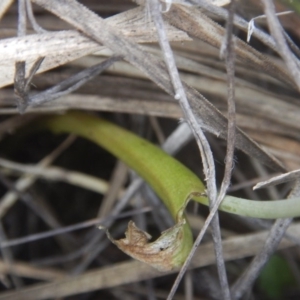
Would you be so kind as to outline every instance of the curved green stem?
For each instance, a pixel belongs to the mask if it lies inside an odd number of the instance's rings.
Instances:
[[[192,246],[192,235],[183,213],[187,203],[191,198],[204,205],[208,205],[208,199],[204,196],[205,188],[201,180],[181,163],[154,145],[130,132],[111,123],[90,115],[78,112],[70,112],[66,114],[47,117],[40,122],[41,126],[59,133],[73,133],[97,143],[123,161],[140,175],[145,181],[149,183],[162,200],[177,223],[176,228],[163,234],[161,238],[166,235],[162,240],[158,240],[158,244],[151,243],[147,244],[148,237],[146,233],[138,230],[132,223],[126,234],[127,240],[122,240],[127,248],[128,243],[136,243],[134,234],[139,234],[139,239],[146,240],[143,249],[133,250],[138,253],[133,254],[131,249],[126,249],[117,241],[111,240],[125,252],[145,262],[142,251],[149,251],[147,255],[151,256],[153,251],[160,256],[168,251],[172,253],[171,263],[165,265],[166,259],[165,255],[157,263],[157,256],[148,262],[160,269],[165,270],[181,265],[184,261]],[[226,212],[251,217],[271,219],[300,216],[300,198],[274,201],[255,201],[226,196],[219,209]],[[173,247],[170,246],[170,237],[173,238]],[[146,243],[148,248],[145,250]]]

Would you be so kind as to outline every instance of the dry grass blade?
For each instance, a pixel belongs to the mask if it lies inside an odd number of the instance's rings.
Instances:
[[[169,75],[157,59],[148,53],[144,51],[137,45],[127,40],[110,27],[99,17],[80,4],[72,1],[67,3],[65,2],[50,2],[39,0],[33,1],[72,24],[93,39],[105,45],[114,51],[117,55],[121,55],[132,64],[142,71],[159,86],[174,97],[174,93],[169,81]],[[209,130],[221,137],[225,138],[226,136],[224,129],[227,123],[226,119],[222,115],[215,107],[202,96],[193,89],[183,84],[188,98],[192,107],[201,116],[200,121]],[[283,170],[279,163],[262,150],[259,146],[245,136],[241,131],[237,130],[237,135],[236,146],[244,151],[251,156],[255,157],[276,170]]]
[[[74,136],[70,136],[70,137],[66,139],[64,143],[63,143],[53,151],[39,163],[41,165],[39,166],[44,166],[44,167],[52,163],[52,161],[56,159],[65,149],[71,145],[75,138]],[[18,193],[14,191],[8,191],[3,197],[2,195],[0,206],[0,218],[2,218],[7,212],[15,203],[18,199]],[[21,178],[16,182],[15,187],[19,192],[25,191],[30,185],[32,185],[36,178],[35,176],[23,176],[25,177]]]
[[[183,116],[179,106],[175,101],[163,100],[160,101],[158,107],[158,101],[154,99],[146,101],[142,99],[134,98],[125,99],[110,97],[103,97],[95,95],[83,94],[75,94],[65,96],[56,100],[55,102],[51,102],[41,106],[27,108],[26,113],[45,113],[60,112],[71,109],[76,109],[102,111],[128,113],[172,118],[177,119]],[[0,114],[15,114],[18,110],[15,108],[1,108]],[[81,100],[84,99],[84,102]]]
[[[236,119],[235,96],[235,84],[234,80],[235,74],[235,56],[233,38],[233,20],[236,7],[235,0],[231,0],[226,28],[226,34],[224,43],[220,50],[225,57],[226,65],[228,88],[228,97],[227,101],[228,105],[228,122],[227,145],[225,161],[225,170],[220,190],[216,202],[217,204],[222,202],[226,194],[231,182],[231,177],[234,164],[234,157],[236,134]],[[221,232],[220,228],[216,229],[217,226],[220,226],[218,221],[212,224],[213,230],[213,238],[215,242],[215,250],[220,281],[223,293],[223,299],[231,299],[230,291],[229,290],[226,270],[223,258],[221,238]],[[212,204],[210,208],[214,208]]]
[[[14,257],[12,252],[11,249],[1,249],[1,254],[5,263],[8,267],[11,273],[11,278],[13,285],[13,287],[17,288],[17,289],[22,287],[24,284],[22,279],[15,274],[14,269],[15,262],[14,261]],[[2,222],[0,224],[0,239],[1,241],[5,241],[6,239],[6,234],[4,230]]]
[[[37,73],[44,72],[48,70],[67,63],[84,56],[100,51],[104,53],[106,48],[98,44],[87,38],[78,32],[70,31],[47,32],[14,38],[5,39],[0,41],[0,64],[2,71],[0,77],[0,88],[13,82],[14,67],[13,66],[15,62],[21,60],[26,61],[27,71],[35,61],[40,57],[46,57],[46,58]],[[136,15],[141,15],[141,8],[137,8],[132,10],[108,19],[105,22],[114,26],[122,26],[121,33],[138,43],[152,42],[157,41],[154,30],[149,26],[145,26],[143,18],[136,18]],[[169,25],[167,28],[168,38],[172,41],[189,41],[190,39],[187,34]]]
[[[0,248],[3,249],[10,247],[28,243],[48,238],[53,236],[57,236],[63,234],[93,226],[98,225],[100,230],[101,224],[111,220],[128,217],[129,216],[133,216],[136,214],[140,214],[151,211],[151,208],[144,207],[144,208],[126,212],[118,214],[118,216],[101,217],[72,225],[51,230],[44,232],[31,235],[20,238],[0,242]]]
[[[1,0],[0,7],[0,20],[13,2],[13,0],[3,0],[2,2]]]
[[[232,293],[233,299],[240,299],[246,291],[250,289],[265,265],[276,250],[283,236],[294,219],[289,218],[289,219],[278,219],[272,227],[266,240],[262,248],[258,253],[244,272],[238,279],[232,287]],[[278,47],[278,51],[281,55],[286,64],[289,71],[299,89],[299,62],[291,53],[287,45],[283,34],[282,29],[276,16],[275,9],[272,1],[267,0],[263,0],[263,2],[270,30],[276,41]],[[299,195],[300,186],[298,180],[295,181],[294,188],[289,195],[290,198]]]
[[[83,85],[90,80],[94,78],[108,68],[117,61],[121,59],[120,57],[114,57],[114,56],[94,66],[86,69],[83,71],[63,81],[47,90],[40,93],[34,95],[30,97],[26,91],[24,95],[27,101],[27,106],[29,105],[34,106],[38,105],[54,100],[63,96],[69,94],[78,89]],[[28,77],[27,82],[30,80]],[[25,84],[28,85],[28,83]]]
[[[120,161],[119,161],[116,166],[111,179],[110,182],[109,188],[104,198],[100,208],[98,214],[99,217],[103,217],[106,215],[108,215],[115,203],[119,196],[120,192],[124,185],[127,178],[128,173],[128,169],[126,165],[125,165]]]
[[[201,128],[202,120],[197,120],[188,101],[182,84],[171,48],[167,39],[158,2],[153,0],[148,2],[151,13],[157,28],[160,45],[164,55],[165,61],[175,93],[175,99],[179,99],[178,100],[186,118],[195,136],[201,154],[205,176],[207,181],[207,191],[211,209],[216,203],[216,199],[217,195],[215,177],[215,169],[213,157],[209,144]],[[213,236],[215,244],[215,251],[217,260],[217,264],[222,290],[222,297],[225,299],[230,299],[229,289],[222,252],[221,243],[221,236],[217,212],[212,220]],[[193,248],[180,271],[167,299],[172,299],[181,279],[185,272],[197,246],[200,244],[201,240],[197,238]]]
[[[224,20],[228,19],[228,11],[222,7],[218,7],[212,4],[206,0],[191,0],[192,3],[202,8],[216,16]],[[252,35],[259,39],[260,41],[268,47],[276,52],[277,52],[276,44],[273,38],[271,37],[263,31],[258,28],[254,27]],[[238,15],[235,15],[234,20],[234,25],[245,32],[248,33],[249,24],[245,19]]]
[[[283,174],[279,175],[270,179],[266,181],[257,183],[253,188],[254,190],[256,189],[265,188],[267,187],[276,185],[290,181],[293,181],[299,179],[300,175],[300,170],[296,170]]]
[[[267,18],[270,31],[275,40],[277,44],[279,53],[285,62],[288,69],[293,79],[297,86],[300,92],[300,76],[299,63],[296,57],[294,57],[287,44],[286,45],[286,40],[284,36],[282,28],[277,18],[273,1],[269,0],[262,0],[265,8],[265,13]]]
[[[205,41],[219,49],[221,49],[222,44],[225,33],[225,29],[213,21],[199,10],[183,6],[178,6],[174,5],[171,10],[166,16],[167,20],[173,25],[180,29],[185,31],[191,35]],[[234,48],[237,58],[245,62],[251,62],[258,70],[262,70],[281,81],[285,82],[288,84],[292,84],[292,79],[286,71],[280,66],[275,64],[266,57],[244,42],[237,38],[234,38]],[[180,21],[184,19],[184,22]]]
[[[13,62],[22,59],[26,60],[26,65],[30,67],[38,57],[47,57],[38,72],[42,72],[76,59],[80,57],[97,51],[100,48],[94,43],[90,42],[79,34],[76,32],[65,31],[67,32],[60,32],[39,34],[27,36],[20,38],[13,38],[0,41],[0,56],[5,59],[0,60],[1,67],[3,71],[1,77],[1,87],[11,84],[13,80],[14,69],[13,68]],[[27,44],[31,44],[31,48],[28,48]]]
[[[66,274],[58,269],[44,268],[43,269],[35,267],[29,264],[21,262],[15,261],[13,271],[16,275],[21,276],[26,278],[30,278],[48,281],[51,281],[59,279],[66,276]],[[11,270],[4,261],[0,261],[0,269],[2,274],[6,274],[11,272]]]
[[[16,97],[18,109],[21,114],[22,114],[26,111],[25,110],[29,104],[30,100],[29,93],[31,82],[33,78],[33,77],[41,65],[44,59],[44,57],[40,58],[38,58],[33,64],[29,72],[28,77],[29,78],[25,78],[25,73],[26,63],[25,61],[17,62],[16,63],[15,75],[14,84],[15,97]]]
[[[64,297],[95,290],[103,289],[113,287],[156,277],[164,276],[171,273],[161,273],[146,265],[136,261],[120,263],[113,266],[103,268],[98,270],[86,272],[85,274],[75,277],[67,278],[48,284],[40,284],[33,287],[21,289],[20,291],[0,294],[0,299],[4,299],[11,300],[23,298],[32,299],[46,299],[50,297]],[[244,258],[254,255],[259,251],[267,236],[267,232],[256,233],[229,238],[223,241],[223,245],[224,257],[226,261]],[[209,243],[200,246],[192,262],[191,268],[196,268],[205,266],[216,263],[213,248],[213,243]],[[287,232],[294,235],[300,235],[300,227],[298,223],[290,226]],[[279,249],[291,247],[294,243],[284,240],[279,244]]]
[[[0,158],[0,166],[9,170],[6,172],[2,169],[2,173],[9,173],[14,172],[23,174],[32,175],[52,181],[64,181],[70,184],[82,187],[93,191],[101,194],[105,194],[108,189],[108,185],[107,181],[82,173],[73,171],[66,170],[58,167],[48,167],[32,165],[25,165],[10,161]]]

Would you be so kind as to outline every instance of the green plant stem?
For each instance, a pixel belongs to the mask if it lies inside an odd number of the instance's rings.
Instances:
[[[100,118],[80,112],[70,112],[64,115],[56,115],[43,118],[39,123],[39,127],[47,129],[57,133],[72,133],[93,141],[117,157],[138,173],[154,190],[162,200],[173,217],[177,224],[162,234],[158,240],[152,243],[147,243],[148,235],[137,228],[131,222],[126,233],[126,239],[116,241],[108,235],[111,240],[124,252],[161,270],[168,270],[178,267],[183,264],[190,251],[193,244],[191,229],[184,216],[184,210],[188,201],[191,199],[208,206],[208,200],[205,196],[205,187],[199,178],[182,164],[159,148],[147,141],[124,129]],[[254,201],[230,196],[226,196],[218,209],[226,212],[250,217],[270,219],[293,217],[300,216],[300,198],[272,201]],[[146,241],[142,246],[135,241]]]
[[[158,195],[164,202],[174,219],[176,220],[179,212],[181,213],[188,199],[192,198],[201,204],[208,205],[208,199],[204,196],[200,197],[195,195],[202,195],[205,191],[205,187],[199,178],[182,164],[151,143],[120,127],[102,119],[84,113],[76,112],[70,112],[64,115],[57,115],[44,118],[40,124],[44,127],[57,133],[73,133],[90,140],[96,143],[123,161],[131,168],[137,172],[146,182],[148,182]],[[234,197],[230,196],[226,196],[220,207],[220,210],[231,213],[249,217],[271,219],[300,216],[300,199],[296,198],[283,200],[263,201],[257,201]]]

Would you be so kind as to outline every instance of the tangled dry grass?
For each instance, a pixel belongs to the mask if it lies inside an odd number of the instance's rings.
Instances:
[[[133,218],[143,228],[156,235],[173,222],[151,190],[124,165],[90,143],[74,137],[54,137],[48,133],[13,134],[45,114],[62,113],[71,109],[84,110],[104,116],[160,145],[168,144],[169,150],[206,181],[212,208],[228,192],[251,199],[280,199],[299,195],[300,144],[299,140],[300,42],[300,17],[296,13],[275,15],[290,9],[284,1],[258,0],[236,0],[221,8],[209,1],[197,0],[159,3],[155,0],[145,1],[82,1],[85,7],[75,1],[43,0],[21,1],[2,0],[0,4],[0,115],[1,154],[0,163],[1,198],[0,203],[1,290],[0,299],[43,299],[67,297],[73,299],[216,299],[298,299],[300,294],[299,249],[300,226],[295,218],[270,222],[222,214],[216,215],[195,254],[181,284],[176,272],[161,273],[141,263],[130,260],[116,249],[94,225],[101,224],[109,226],[114,236],[121,236],[129,219]],[[267,288],[266,271],[264,267],[270,259],[270,273],[286,274],[292,278],[284,288]],[[196,237],[209,212],[204,208],[190,205],[188,215]],[[266,180],[263,190],[252,190],[253,185]],[[280,271],[275,271],[274,257],[282,261]],[[272,178],[280,173],[288,173],[275,182]],[[255,24],[249,36],[249,24]]]

